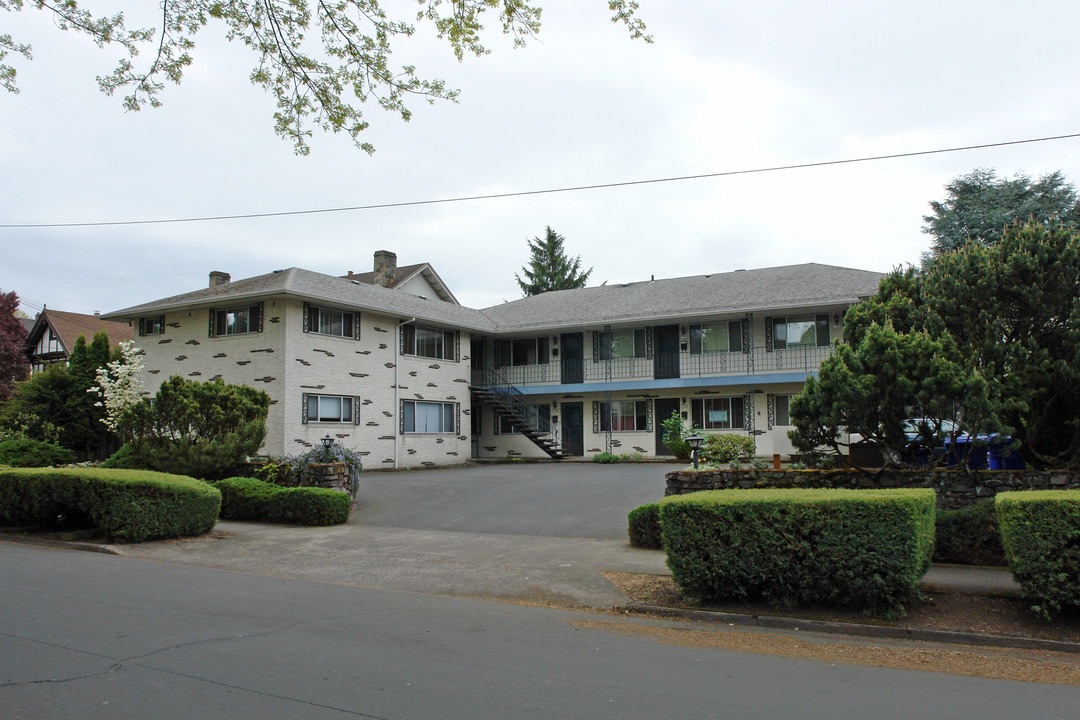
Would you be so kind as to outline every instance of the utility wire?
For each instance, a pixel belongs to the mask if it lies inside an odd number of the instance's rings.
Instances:
[[[0,224],[0,229],[31,229],[124,226],[219,221],[309,215],[407,207],[520,197],[696,180],[831,166],[932,155],[1078,138],[1080,133],[948,148],[827,161],[661,178],[481,195],[317,209],[212,216],[141,220],[30,224]]]

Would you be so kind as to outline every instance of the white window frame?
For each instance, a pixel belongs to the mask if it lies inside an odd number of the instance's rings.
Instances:
[[[255,334],[260,331],[259,327],[260,323],[259,317],[262,310],[261,304],[251,304],[251,305],[231,307],[220,309],[214,308],[214,337],[227,337],[241,335]],[[241,312],[246,313],[246,329],[242,330],[229,329],[237,326],[236,318]],[[228,322],[231,315],[234,319],[232,325]]]
[[[599,403],[600,420],[599,425],[600,432],[607,432],[610,426],[612,432],[641,432],[648,431],[648,401],[642,400],[621,400],[610,403],[604,402]],[[629,420],[632,427],[626,427]]]
[[[402,355],[455,362],[458,360],[457,353],[458,335],[456,331],[439,329],[417,325],[406,325],[401,329],[404,334],[402,341]],[[420,349],[429,350],[428,346],[432,346],[434,350],[442,354],[428,354],[419,352]]]
[[[742,321],[719,321],[690,324],[690,331],[689,352],[693,355],[726,352],[742,352]],[[715,332],[717,336],[723,338],[723,348],[714,350],[705,348],[707,338],[711,332]],[[732,350],[732,338],[738,338],[738,347]]]
[[[320,394],[306,394],[307,410],[306,416],[309,423],[355,424],[354,396],[327,395]],[[332,415],[330,409],[335,401],[338,403],[338,418],[324,417],[322,410],[323,401],[326,401],[327,409],[326,415]],[[317,412],[312,412],[313,405]]]
[[[704,430],[746,430],[745,410],[746,406],[746,398],[742,396],[727,396],[725,397],[693,398],[691,415],[692,423]],[[710,412],[726,412],[727,420],[709,420],[706,414]],[[735,413],[732,406],[737,402],[741,404],[740,412]],[[696,422],[699,417],[701,421],[700,425]],[[713,406],[707,408],[707,404]]]
[[[411,400],[404,400],[401,404],[401,423],[402,433],[407,435],[416,434],[457,434],[457,423],[458,407],[457,403],[451,402]],[[418,430],[419,419],[423,419],[423,428]],[[438,406],[437,416],[431,410]],[[436,416],[438,422],[432,423]]]
[[[358,338],[357,329],[358,320],[356,313],[339,309],[313,305],[308,305],[308,332],[333,337],[340,337],[350,339]],[[338,316],[339,328],[337,333],[333,331],[334,316]],[[324,313],[326,314],[328,327],[324,326]],[[347,333],[345,326],[347,321],[349,326]]]

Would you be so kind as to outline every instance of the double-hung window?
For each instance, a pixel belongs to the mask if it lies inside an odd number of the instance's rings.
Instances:
[[[211,309],[211,316],[210,337],[216,337],[262,332],[262,303],[250,305],[221,309]]]
[[[599,429],[602,433],[610,430],[614,432],[627,431],[643,431],[648,429],[648,401],[617,401],[610,403],[598,403],[600,416],[599,421]]]
[[[830,345],[829,328],[829,316],[825,314],[816,315],[777,317],[772,319],[773,333],[772,342],[774,349],[783,349],[795,347],[806,347],[815,346],[822,347]]]
[[[741,397],[724,397],[722,398],[693,398],[692,403],[692,425],[706,430],[719,429],[738,429],[745,428],[745,399]]]
[[[454,402],[401,401],[402,433],[456,433],[457,407]]]
[[[309,422],[324,422],[353,423],[354,398],[350,396],[339,396],[308,394],[307,399],[307,418]]]
[[[139,318],[138,332],[139,336],[152,336],[164,334],[164,315],[155,317]]]
[[[598,359],[602,361],[620,358],[645,358],[647,354],[647,336],[645,328],[618,330],[599,334]]]
[[[352,312],[309,305],[305,304],[306,322],[306,331],[308,332],[339,337],[359,339],[359,329],[357,316]]]
[[[742,352],[742,323],[738,321],[730,321],[728,322],[710,322],[690,325],[689,353],[698,354],[718,352]]]
[[[401,329],[401,354],[434,359],[457,361],[457,332],[435,329],[412,325],[404,325]]]

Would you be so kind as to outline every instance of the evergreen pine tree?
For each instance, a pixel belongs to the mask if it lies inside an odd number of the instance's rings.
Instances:
[[[545,239],[535,238],[527,241],[530,249],[530,259],[528,267],[522,267],[523,277],[515,273],[515,277],[525,297],[553,290],[583,288],[593,268],[581,273],[581,263],[579,255],[571,260],[566,254],[563,245],[565,238],[553,231],[551,227],[547,225]]]
[[[16,292],[0,293],[0,404],[9,398],[14,383],[25,378],[30,370],[24,349],[27,333],[15,315],[19,302]]]

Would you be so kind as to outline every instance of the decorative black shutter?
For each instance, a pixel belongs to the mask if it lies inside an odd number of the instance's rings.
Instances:
[[[456,422],[455,433],[456,435],[461,436],[461,403],[455,403]]]
[[[595,400],[592,404],[592,411],[593,433],[596,434],[600,434],[600,405],[602,404]]]
[[[361,312],[357,312],[353,314],[353,339],[357,341],[361,339]]]
[[[755,430],[754,415],[754,392],[747,392],[744,402],[744,422],[745,430],[751,433]]]
[[[212,338],[215,337],[215,333],[216,325],[215,321],[216,319],[216,310],[212,308],[209,311],[209,324],[208,337]]]
[[[742,345],[742,350],[744,354],[750,354],[751,352],[752,341],[751,330],[751,322],[749,318],[743,318],[741,321]]]
[[[461,355],[460,350],[460,331],[453,331],[454,349],[454,355],[452,359],[456,362],[460,362]]]
[[[766,352],[773,352],[774,348],[774,319],[771,317],[765,317],[765,342]]]
[[[302,330],[305,334],[310,332],[310,317],[311,309],[309,303],[304,302],[303,305],[303,317]]]
[[[309,397],[309,393],[302,393],[302,416],[301,420],[302,424],[308,424],[309,418],[308,411]]]
[[[767,395],[767,419],[768,429],[773,429],[776,423],[776,416],[775,395],[771,393]]]
[[[652,432],[654,428],[654,400],[648,400],[644,402],[646,402],[647,406],[646,410],[647,414],[647,425],[646,430]]]
[[[400,329],[400,354],[404,355],[411,354],[406,351],[412,346],[412,340],[415,335],[414,325],[399,325]]]
[[[597,330],[592,332],[593,348],[593,362],[596,363],[600,361],[600,334]]]
[[[255,320],[256,332],[260,333],[263,332],[263,303],[259,302],[253,309],[256,315]]]
[[[651,326],[646,328],[646,359],[653,359],[654,355],[653,338],[653,329]]]
[[[360,425],[360,420],[361,396],[353,396],[353,413],[354,425]]]

